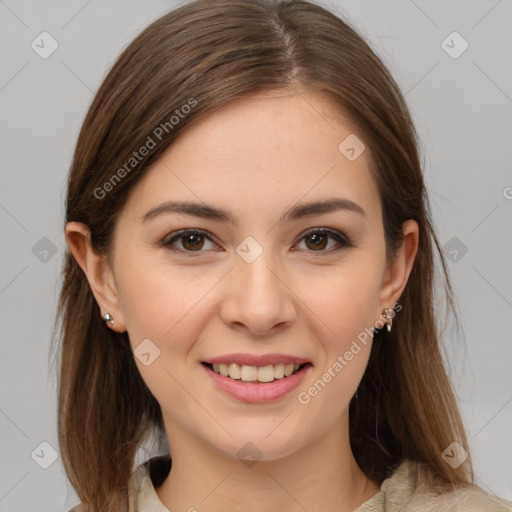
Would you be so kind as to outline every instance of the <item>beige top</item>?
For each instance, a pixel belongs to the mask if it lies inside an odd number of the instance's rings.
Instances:
[[[402,462],[391,476],[382,482],[380,490],[372,497],[357,508],[354,512],[512,512],[512,502],[501,499],[487,493],[477,486],[466,488],[459,488],[451,492],[437,495],[429,489],[429,473],[425,466],[421,463],[407,459]],[[167,477],[171,463],[169,455],[158,455],[143,463],[134,471],[129,483],[129,512],[170,512],[160,501],[155,490]],[[68,512],[80,512],[79,505]],[[148,470],[151,462],[151,476]]]

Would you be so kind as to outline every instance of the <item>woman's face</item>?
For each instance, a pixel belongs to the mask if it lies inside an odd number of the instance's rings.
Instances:
[[[236,102],[189,128],[134,188],[115,228],[113,272],[120,307],[112,312],[115,320],[127,329],[141,375],[161,407],[171,449],[188,436],[232,456],[243,455],[250,441],[263,459],[273,460],[289,454],[315,441],[332,429],[347,425],[348,405],[364,373],[371,348],[370,328],[382,319],[383,308],[391,308],[401,292],[386,266],[384,235],[378,191],[369,172],[369,151],[357,145],[351,125],[334,119],[334,107],[317,95],[263,95]],[[260,372],[262,380],[274,378],[273,384],[242,382],[215,373],[202,364],[215,358],[228,363],[248,361],[249,356],[261,356],[276,354],[277,376],[268,367]],[[310,362],[296,377],[278,378],[283,355]],[[195,203],[198,215],[158,207],[169,202]],[[301,209],[305,204],[344,200],[351,208]],[[172,236],[182,229],[202,230],[194,234]],[[225,219],[208,212],[209,208],[224,211]],[[288,378],[296,381],[290,390],[285,382]],[[249,379],[259,373],[245,369]],[[305,232],[327,229],[331,234]],[[301,215],[285,215],[290,211]]]

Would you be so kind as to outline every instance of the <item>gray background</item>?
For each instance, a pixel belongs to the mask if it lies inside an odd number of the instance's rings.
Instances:
[[[478,485],[505,498],[512,499],[512,445],[510,438],[512,419],[512,341],[509,329],[512,309],[512,170],[512,71],[512,1],[337,1],[326,3],[348,18],[370,42],[394,74],[409,103],[422,141],[425,175],[439,237],[448,257],[467,341],[466,350],[447,331],[446,352],[470,440]],[[0,407],[0,511],[66,511],[78,501],[63,472],[60,456],[45,470],[39,465],[51,462],[51,449],[43,441],[58,451],[56,432],[56,383],[48,352],[58,290],[58,274],[65,244],[62,229],[65,180],[79,128],[94,92],[119,53],[147,24],[178,4],[171,1],[46,1],[0,0],[0,42],[1,46],[0,105],[1,168],[0,219],[2,238],[0,289],[2,340]],[[56,52],[43,60],[30,45],[45,30],[59,43]],[[455,59],[440,44],[455,30],[470,44],[467,50]],[[452,53],[462,50],[462,41],[447,39]],[[140,460],[158,451],[150,448],[140,453]]]

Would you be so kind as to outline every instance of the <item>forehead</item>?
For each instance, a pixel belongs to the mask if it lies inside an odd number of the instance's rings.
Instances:
[[[325,97],[315,94],[276,93],[259,95],[235,101],[195,123],[180,136],[153,167],[146,172],[133,189],[126,208],[132,221],[139,221],[148,210],[166,201],[175,200],[201,202],[231,211],[236,219],[257,214],[275,222],[287,208],[296,203],[339,197],[347,199],[361,205],[369,215],[380,213],[378,191],[370,172],[370,157],[366,149],[354,160],[349,160],[342,151],[345,141],[357,136],[353,125],[337,106]]]

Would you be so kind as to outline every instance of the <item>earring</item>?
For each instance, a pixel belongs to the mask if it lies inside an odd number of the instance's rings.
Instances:
[[[388,333],[389,331],[390,333],[392,325],[392,321],[393,315],[392,317],[393,310],[391,309],[387,309],[387,307],[384,311],[384,317],[385,317],[387,321],[386,325]]]
[[[112,325],[114,322],[113,317],[109,314],[111,313],[107,313],[103,316],[103,320],[106,322],[108,322]]]

